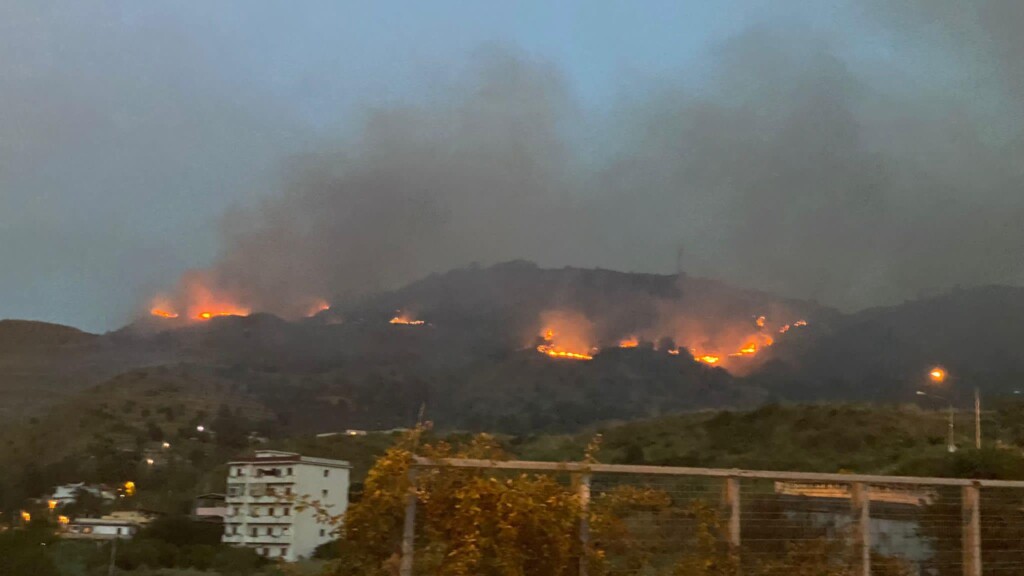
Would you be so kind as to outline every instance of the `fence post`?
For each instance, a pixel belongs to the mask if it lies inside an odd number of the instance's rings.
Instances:
[[[588,576],[588,570],[589,544],[590,543],[589,524],[589,507],[591,496],[591,474],[582,474],[578,490],[578,495],[580,507],[580,518],[579,535],[581,546],[581,552],[579,560],[579,567],[578,572],[579,576]]]
[[[853,544],[854,544],[856,575],[871,576],[871,561],[870,554],[871,550],[870,527],[870,500],[869,487],[861,482],[855,482],[850,485],[851,497],[851,510],[854,520]]]
[[[415,542],[415,520],[417,501],[416,474],[415,468],[411,466],[408,475],[410,485],[406,497],[406,504],[404,516],[403,536],[401,547],[401,555],[399,571],[399,576],[413,576],[413,565]]]
[[[733,552],[738,553],[741,542],[741,530],[740,517],[741,513],[740,484],[739,478],[735,477],[727,477],[725,481],[725,488],[724,497],[729,516],[728,525],[728,542]]]
[[[964,486],[962,490],[962,521],[963,533],[962,537],[963,553],[963,576],[981,576],[982,572],[979,495],[979,489],[977,484],[969,486]]]

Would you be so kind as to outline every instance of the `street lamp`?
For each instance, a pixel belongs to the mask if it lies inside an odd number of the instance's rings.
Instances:
[[[980,406],[980,395],[978,387],[974,387],[974,404],[975,426],[975,445],[976,449],[981,449],[981,429]],[[942,366],[934,366],[929,371],[928,376],[931,381],[936,384],[943,384],[946,380],[950,378],[948,371]]]
[[[925,392],[921,390],[917,390],[915,393],[919,396],[934,398],[948,403],[948,427],[947,450],[950,453],[954,453],[957,449],[955,443],[955,410],[952,402],[945,397],[930,393]]]

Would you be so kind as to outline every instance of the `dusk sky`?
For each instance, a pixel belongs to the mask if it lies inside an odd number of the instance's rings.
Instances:
[[[980,2],[976,25],[947,26],[943,10],[892,14],[877,3],[745,1],[705,2],[264,2],[258,1],[182,2],[6,0],[0,12],[0,317],[46,320],[101,332],[127,323],[147,296],[174,283],[184,270],[214,265],[225,246],[224,214],[277,197],[296,159],[330,150],[366,147],[364,122],[380,110],[449,101],[483,54],[500,53],[519,62],[516,69],[551,71],[565,91],[572,126],[563,133],[573,166],[607,166],[573,182],[568,196],[588,195],[591,183],[620,157],[638,109],[661,111],[677,90],[696,98],[743,98],[743,90],[732,91],[739,68],[721,63],[730,41],[764,29],[798,55],[820,51],[842,63],[844,101],[859,132],[856,165],[836,167],[837,178],[857,179],[878,158],[886,181],[876,183],[887,217],[921,201],[904,178],[902,154],[913,145],[888,150],[886,133],[901,106],[928,110],[937,118],[957,117],[931,134],[914,133],[923,141],[968,139],[965,150],[928,149],[914,171],[968,157],[967,173],[999,176],[978,188],[930,175],[952,187],[946,196],[925,202],[943,222],[952,198],[964,204],[948,229],[967,236],[949,250],[962,275],[937,264],[944,256],[925,249],[906,258],[929,263],[913,274],[902,274],[908,263],[873,260],[887,245],[876,245],[851,254],[848,274],[806,289],[731,255],[746,235],[697,233],[700,223],[723,211],[680,210],[679,228],[693,233],[642,235],[647,222],[602,220],[612,202],[587,210],[592,227],[623,236],[622,249],[548,251],[514,238],[487,252],[417,258],[425,270],[517,255],[551,265],[598,265],[641,271],[674,272],[678,243],[686,243],[690,254],[720,254],[727,265],[694,255],[685,265],[692,272],[847,307],[882,303],[964,283],[1020,283],[1021,234],[1008,229],[1021,212],[1021,173],[1017,169],[1021,91],[1003,45],[1014,53],[1022,44],[999,36],[999,9],[1020,17],[1012,2]],[[901,236],[901,216],[874,234],[912,252],[917,241]],[[917,110],[905,133],[933,124]],[[336,294],[346,289],[333,273],[320,284]],[[853,276],[870,279],[854,293],[842,290]],[[648,191],[652,183],[639,180],[622,188]],[[382,274],[383,286],[413,278]],[[724,185],[702,173],[705,190]],[[857,202],[823,209],[855,212]],[[829,260],[815,251],[807,259],[821,266]],[[674,222],[657,220],[658,230],[675,228]],[[985,195],[985,209],[968,198]],[[807,239],[795,237],[788,244],[800,247]],[[857,217],[872,223],[879,213]]]

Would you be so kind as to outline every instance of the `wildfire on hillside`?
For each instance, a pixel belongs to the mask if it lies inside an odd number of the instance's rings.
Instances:
[[[311,317],[315,316],[320,313],[331,309],[331,306],[326,300],[320,299],[313,302],[307,310],[305,317]]]
[[[720,365],[730,369],[739,368],[749,359],[754,357],[776,344],[776,338],[794,329],[807,326],[807,321],[801,320],[790,324],[774,327],[765,315],[754,316],[754,328],[744,327],[743,322],[738,319],[732,323],[713,324],[691,319],[680,324],[684,327],[676,337],[683,345],[677,348],[670,348],[666,351],[672,355],[678,355],[683,348],[687,349],[694,360],[709,365]]]
[[[424,325],[425,321],[416,319],[414,316],[399,311],[389,322],[390,324],[415,326]]]
[[[155,317],[166,319],[181,319],[189,322],[210,320],[215,317],[226,316],[248,316],[252,309],[244,305],[226,291],[215,288],[210,279],[199,273],[189,273],[183,276],[173,296],[165,294],[158,295],[151,302],[150,314]]]
[[[634,348],[638,347],[639,343],[639,339],[635,336],[632,335],[619,341],[618,346],[621,348]]]
[[[550,311],[543,314],[541,319],[544,325],[541,331],[540,338],[544,341],[535,347],[537,351],[550,357],[560,359],[583,360],[591,360],[596,350],[589,344],[593,329],[591,322],[583,315],[577,312],[555,311]]]

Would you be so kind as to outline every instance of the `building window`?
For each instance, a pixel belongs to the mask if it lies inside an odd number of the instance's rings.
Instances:
[[[325,477],[325,478],[329,476],[329,470],[325,469],[324,471],[323,469],[323,477]]]
[[[285,493],[286,495],[290,495],[292,494],[292,490],[290,486],[285,488]]]
[[[257,535],[257,529],[258,528],[255,527],[251,528],[251,535],[252,537],[256,537]]]
[[[326,498],[328,495],[328,491],[327,489],[323,489],[322,492],[322,497]]]
[[[281,550],[281,556],[286,556],[288,552],[288,547],[282,547]]]
[[[290,508],[286,507],[283,510],[283,515],[285,516],[289,516],[290,514]]]
[[[265,531],[265,532],[267,536],[271,536],[272,534],[272,529],[271,527],[267,527]]]
[[[289,475],[289,476],[293,474],[293,468],[289,467],[288,469],[287,467],[287,475]]]
[[[261,549],[260,550],[260,554],[263,556],[268,556],[269,550],[268,548],[263,548]]]
[[[326,533],[325,529],[321,528],[319,531],[319,535],[320,537],[324,537]]]
[[[275,514],[275,509],[272,507],[268,509],[268,515],[270,516],[274,516]]]

